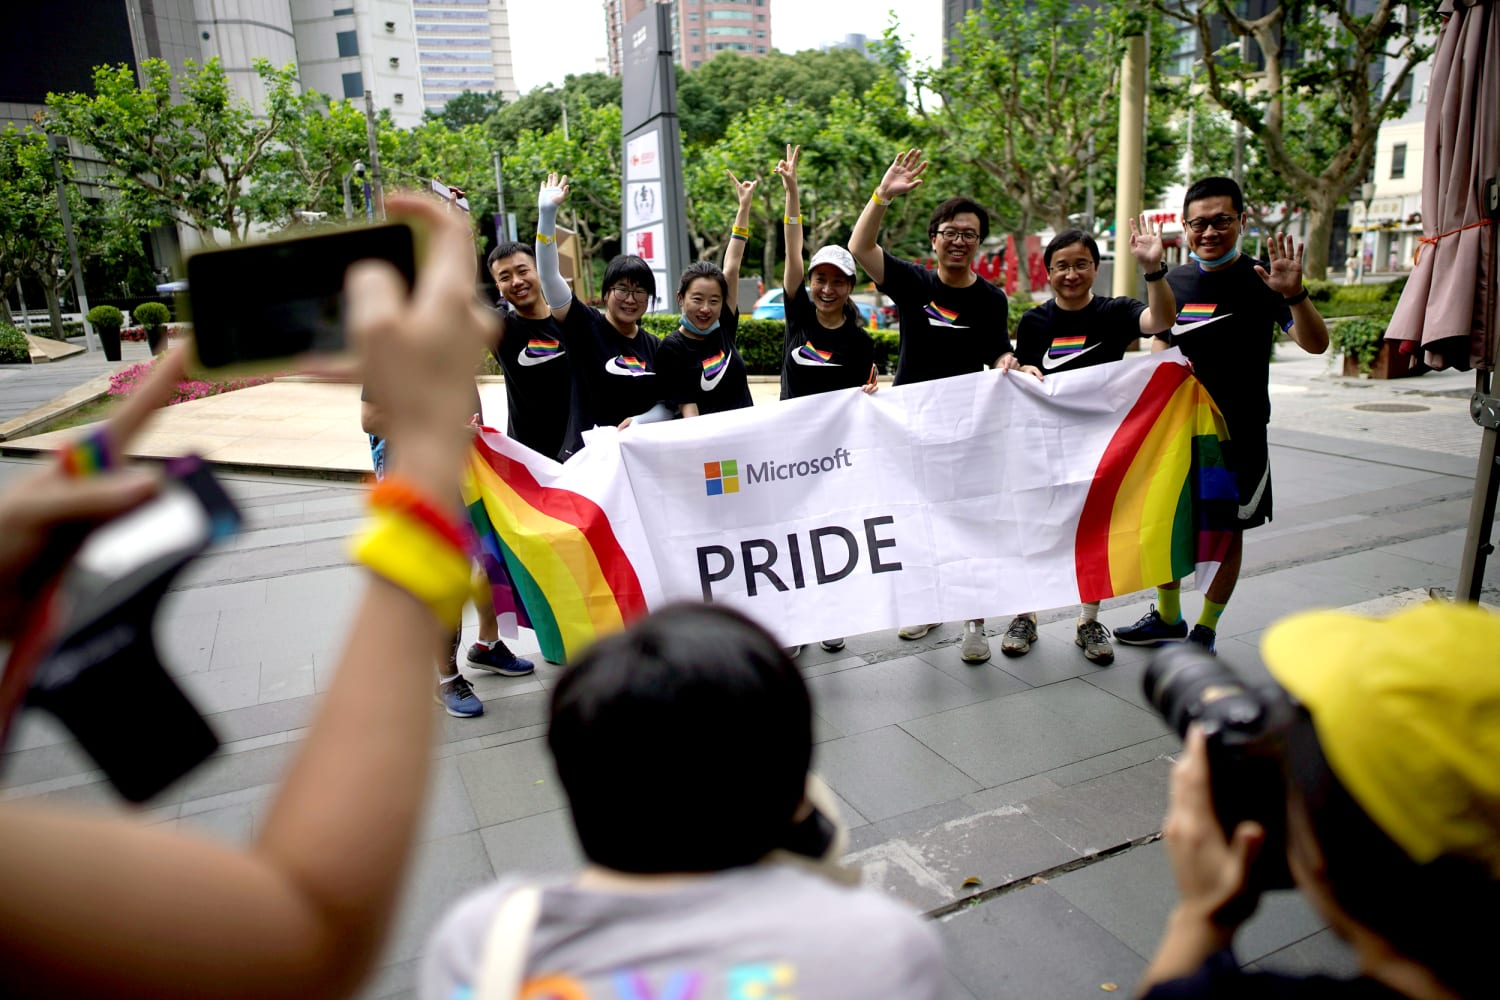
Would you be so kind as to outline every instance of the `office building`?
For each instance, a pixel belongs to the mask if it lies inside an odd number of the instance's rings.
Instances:
[[[507,102],[519,97],[514,77],[507,0],[414,0],[412,7],[424,108],[438,112],[447,102],[465,91],[501,94]]]
[[[763,56],[771,50],[771,17],[769,0],[660,0],[672,8],[672,40],[676,61],[687,69],[695,68],[722,52],[733,51],[749,57]],[[610,73],[617,76],[620,72],[624,25],[646,9],[651,0],[604,0]]]

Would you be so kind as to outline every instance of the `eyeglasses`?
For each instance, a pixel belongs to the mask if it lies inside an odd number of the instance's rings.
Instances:
[[[937,231],[936,235],[950,242],[958,242],[968,245],[977,244],[980,239],[980,233],[972,231],[964,231],[952,229],[942,229]]]
[[[1227,232],[1238,220],[1237,216],[1229,214],[1220,214],[1210,219],[1196,218],[1189,220],[1185,223],[1186,227],[1196,234],[1200,234],[1211,227],[1217,232]]]
[[[1050,269],[1053,274],[1063,275],[1069,273],[1084,273],[1092,269],[1095,264],[1091,261],[1081,261],[1074,263],[1060,263],[1056,264]]]
[[[616,285],[611,288],[611,292],[618,298],[622,300],[645,300],[649,298],[650,294],[647,290]]]

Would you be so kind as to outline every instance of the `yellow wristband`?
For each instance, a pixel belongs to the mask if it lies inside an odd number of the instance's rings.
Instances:
[[[464,603],[470,592],[470,562],[467,556],[430,528],[410,516],[391,510],[377,509],[371,513],[369,528],[353,542],[351,553],[354,559],[378,575],[422,601],[445,626],[453,627],[459,623]]]
[[[878,189],[872,193],[871,201],[878,205],[885,206],[889,205],[890,201],[882,198],[879,194]]]
[[[538,231],[536,234],[536,240],[541,243],[549,245],[555,243],[555,238],[551,236],[542,233]]]
[[[794,216],[784,215],[784,224],[789,225],[802,225],[802,215]]]
[[[748,238],[750,234],[749,228],[744,226],[734,225],[732,228],[732,235]]]

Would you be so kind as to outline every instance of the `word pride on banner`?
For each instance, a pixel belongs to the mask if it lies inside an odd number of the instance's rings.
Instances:
[[[956,620],[1054,608],[1128,593],[1197,572],[1197,584],[1206,587],[1228,546],[1237,497],[1219,449],[1227,434],[1222,417],[1176,351],[1038,379],[992,371],[864,394],[855,389],[699,418],[587,433],[587,448],[560,465],[487,428],[476,436],[464,489],[504,624],[531,624],[548,659],[561,661],[650,608],[678,599],[719,601],[748,613],[790,644],[924,621]]]

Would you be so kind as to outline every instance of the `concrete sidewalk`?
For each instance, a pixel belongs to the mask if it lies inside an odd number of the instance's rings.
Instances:
[[[1073,644],[1072,608],[1042,613],[1041,639],[1026,658],[1005,659],[970,667],[957,658],[958,623],[910,643],[888,630],[852,637],[837,654],[810,647],[800,661],[816,702],[816,769],[838,795],[851,833],[851,855],[870,883],[937,919],[949,953],[949,997],[1016,998],[1097,996],[1109,983],[1131,991],[1155,945],[1175,892],[1158,834],[1176,740],[1144,703],[1139,688],[1147,651],[1121,647],[1111,668],[1090,665]],[[1218,648],[1225,663],[1253,677],[1265,674],[1257,646],[1264,628],[1291,611],[1328,606],[1387,607],[1456,583],[1479,433],[1467,415],[1468,374],[1432,375],[1389,384],[1337,379],[1325,359],[1301,357],[1272,366],[1276,521],[1248,535],[1242,581],[1221,623]],[[363,486],[323,479],[230,471],[225,482],[247,513],[246,532],[193,566],[170,593],[157,629],[165,660],[225,741],[219,755],[140,812],[145,819],[243,843],[253,837],[333,670],[361,584],[343,551],[363,512]],[[442,910],[464,892],[506,872],[555,873],[574,869],[580,858],[543,744],[547,697],[559,669],[543,665],[532,678],[471,677],[487,711],[474,720],[442,719],[420,846],[396,928],[365,998],[408,997],[426,933]],[[279,383],[167,410],[160,423],[205,436],[265,416],[194,417],[277,391],[307,392],[319,430],[277,439],[280,460],[309,469],[325,449],[364,469],[353,391]],[[50,719],[30,711],[0,761],[1,794],[122,808],[91,763]],[[1271,896],[1240,938],[1240,957],[1282,969],[1348,969],[1351,958],[1298,897]],[[1101,618],[1111,627],[1130,623],[1146,610],[1151,594],[1107,601]],[[0,459],[0,488],[27,470],[30,461]],[[486,412],[494,423],[504,403],[486,395]],[[1493,600],[1500,577],[1492,562],[1486,593]],[[1201,598],[1189,593],[1183,611],[1195,616]],[[998,635],[1008,622],[997,616],[987,630]],[[537,648],[524,631],[521,652]]]

